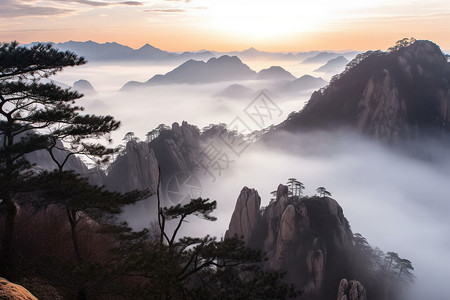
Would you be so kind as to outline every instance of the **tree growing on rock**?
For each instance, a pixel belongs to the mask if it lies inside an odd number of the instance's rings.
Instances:
[[[304,189],[305,188],[303,183],[299,181],[295,178],[289,178],[287,182],[288,187],[289,191],[288,190],[288,195],[293,196],[301,196]]]
[[[414,269],[411,262],[407,259],[400,259],[399,264],[399,269],[397,277],[398,280],[402,278],[404,278],[407,280],[411,280],[415,277],[414,276],[412,273],[412,272]]]
[[[296,180],[294,184],[294,188],[293,195],[296,196],[302,196],[303,192],[303,191],[305,188],[304,184],[301,182]]]
[[[395,45],[389,48],[388,51],[391,52],[396,51],[402,48],[407,47],[411,45],[416,42],[416,39],[413,37],[409,38],[404,38],[400,40],[397,41]]]
[[[316,190],[316,191],[319,195],[319,197],[331,197],[331,193],[328,191],[327,191],[325,187],[318,187]]]
[[[127,132],[122,140],[126,142],[125,143],[132,141],[132,140],[137,141],[140,139],[134,135],[136,134],[133,132]]]

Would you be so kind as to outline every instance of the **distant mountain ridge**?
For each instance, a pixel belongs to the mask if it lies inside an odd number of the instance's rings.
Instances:
[[[353,58],[358,53],[354,51],[350,51],[348,52],[343,53],[331,52],[321,52],[316,55],[312,57],[307,58],[301,62],[305,64],[320,63],[325,63],[331,60],[340,56],[342,56],[347,59],[348,58]]]
[[[216,82],[227,81],[262,80],[269,80],[281,82],[282,85],[289,85],[288,90],[297,90],[304,85],[306,78],[308,88],[318,88],[322,87],[327,83],[321,78],[315,78],[311,76],[304,76],[298,79],[288,71],[279,66],[273,66],[267,69],[264,69],[257,73],[244,63],[236,56],[231,56],[225,55],[218,58],[211,58],[206,62],[194,60],[189,60],[164,75],[160,74],[155,75],[146,82],[131,81],[125,84],[120,91],[124,91],[147,86],[170,84],[204,84]]]
[[[148,43],[138,49],[134,49],[128,46],[114,42],[98,43],[90,40],[85,42],[77,41],[70,41],[58,43],[49,42],[59,49],[72,51],[81,56],[84,56],[89,62],[120,61],[145,61],[153,63],[151,64],[165,63],[174,61],[179,62],[183,62],[190,59],[201,60],[207,60],[213,57],[219,57],[224,55],[237,56],[242,59],[280,60],[304,60],[321,53],[318,51],[310,51],[294,53],[270,52],[260,51],[252,47],[248,49],[241,51],[220,52],[207,50],[195,51],[173,52],[163,50],[153,46]],[[347,55],[354,56],[357,52],[347,52],[343,54],[336,53],[336,56],[341,55]],[[30,46],[38,43],[34,42],[29,44]]]
[[[208,59],[215,56],[211,51],[188,52],[178,53],[165,51],[148,44],[147,44],[136,50],[130,47],[119,44],[115,42],[102,44],[91,41],[81,42],[69,41],[62,43],[55,43],[54,47],[65,51],[67,50],[72,51],[81,56],[83,56],[89,61],[149,61],[154,63],[161,62],[161,63],[171,61],[185,61],[191,59]]]
[[[330,60],[324,65],[313,71],[316,72],[334,73],[333,74],[339,73],[344,70],[349,61],[343,56],[339,56]]]

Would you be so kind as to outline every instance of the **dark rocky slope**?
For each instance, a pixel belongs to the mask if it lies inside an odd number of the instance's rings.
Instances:
[[[276,131],[284,130],[291,132],[307,131],[314,129],[322,129],[326,130],[341,127],[345,127],[368,136],[391,142],[396,142],[400,140],[415,140],[432,135],[441,137],[449,132],[450,128],[450,65],[438,46],[431,42],[420,40],[411,45],[391,52],[369,52],[361,55],[355,60],[362,60],[357,62],[353,61],[353,65],[334,79],[327,88],[314,92],[304,109],[297,113],[291,114],[289,118],[277,127]]]
[[[397,288],[389,283],[397,277],[386,271],[382,261],[378,266],[370,265],[374,257],[369,247],[366,243],[360,244],[361,236],[353,233],[340,205],[332,198],[315,196],[309,197],[290,196],[288,187],[280,184],[277,190],[276,199],[271,201],[267,207],[260,207],[261,199],[256,190],[244,187],[239,195],[225,238],[230,238],[234,236],[242,237],[247,246],[260,250],[268,256],[264,266],[268,269],[287,272],[286,281],[295,284],[302,293],[300,299],[321,300],[335,299],[339,293],[339,300],[346,299],[365,299],[367,293],[371,299],[396,299]],[[351,278],[356,280],[341,282],[343,278]]]

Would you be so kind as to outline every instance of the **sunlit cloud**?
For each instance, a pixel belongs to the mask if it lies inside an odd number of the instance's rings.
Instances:
[[[83,11],[79,4],[92,7],[103,7],[123,5],[130,6],[141,6],[145,3],[138,1],[102,1],[80,0],[54,0],[43,2],[32,0],[4,0],[2,4],[0,4],[0,18],[31,17],[38,17],[61,16],[68,15],[72,13]],[[74,5],[78,3],[78,7]]]
[[[67,1],[63,0],[55,0],[53,1],[63,2],[78,3],[91,6],[103,7],[117,5],[139,6],[143,5],[143,2],[137,1],[113,1],[115,2],[107,1],[109,2],[101,1],[81,0],[71,0]]]
[[[41,17],[56,16],[68,14],[73,12],[74,10],[72,9],[41,5],[31,4],[26,4],[34,1],[22,1],[4,0],[0,7],[0,18],[12,18],[30,16],[37,17]]]
[[[165,50],[176,51],[207,49],[222,51],[239,50],[252,47],[268,51],[296,51],[333,49],[338,50],[348,49],[365,50],[389,47],[391,43],[406,36],[433,40],[445,49],[450,48],[450,38],[445,30],[450,26],[450,2],[439,0],[422,1],[408,0],[391,1],[383,0],[340,1],[322,0],[311,1],[269,0],[227,0],[139,0],[133,1],[119,0],[2,0],[0,6],[0,18],[7,23],[6,28],[18,28],[13,23],[14,19],[22,21],[19,29],[45,28],[45,17],[58,19],[58,24],[46,22],[49,28],[58,26],[62,32],[49,35],[44,30],[38,35],[46,40],[62,41],[66,40],[63,29],[77,27],[81,28],[73,32],[78,40],[115,41],[135,47],[149,42]],[[36,39],[36,35],[24,34],[15,37],[12,31],[6,37],[29,42]],[[95,18],[106,15],[109,17]]]
[[[148,9],[143,11],[147,12],[151,12],[166,13],[179,13],[186,12],[186,10],[182,9]]]

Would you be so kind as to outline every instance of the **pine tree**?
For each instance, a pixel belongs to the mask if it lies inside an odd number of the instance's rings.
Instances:
[[[51,82],[46,84],[40,80],[55,74],[66,67],[82,65],[87,62],[82,58],[70,52],[63,52],[53,48],[51,44],[38,44],[30,48],[21,46],[16,42],[0,44],[0,139],[2,144],[0,148],[0,192],[1,204],[5,209],[5,228],[0,255],[0,275],[8,274],[11,270],[11,256],[13,249],[15,217],[17,213],[16,195],[27,188],[26,182],[32,174],[30,170],[31,165],[25,158],[25,154],[48,147],[48,138],[37,133],[46,129],[48,129],[57,123],[70,120],[81,108],[73,105],[74,101],[82,96],[79,93],[61,88]]]

